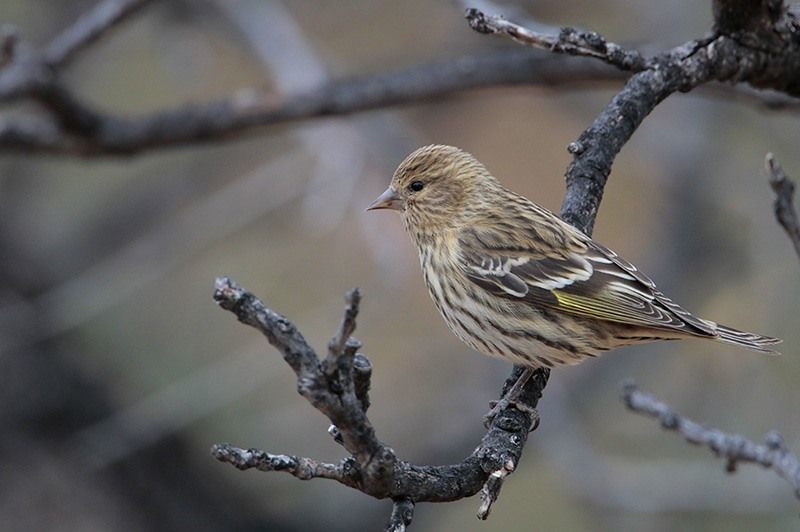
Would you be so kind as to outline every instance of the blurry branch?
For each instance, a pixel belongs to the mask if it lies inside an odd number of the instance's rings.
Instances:
[[[19,42],[16,36],[5,38],[3,47],[4,67],[0,73],[0,101],[8,102],[23,97],[29,97],[39,100],[67,121],[79,119],[79,116],[71,116],[76,110],[74,99],[61,83],[57,74],[58,67],[66,65],[78,52],[95,42],[107,31],[130,15],[147,5],[152,0],[103,0],[95,6],[58,36],[41,52],[30,50]]]
[[[787,447],[782,436],[777,431],[772,431],[767,434],[763,445],[757,444],[739,435],[731,435],[716,429],[705,427],[677,413],[667,404],[658,400],[650,394],[638,390],[633,383],[629,382],[624,385],[622,400],[630,410],[650,417],[657,418],[664,429],[680,433],[689,443],[706,446],[718,457],[725,459],[727,473],[735,472],[739,462],[758,464],[765,468],[773,470],[793,487],[797,498],[800,499],[800,461]]]
[[[614,370],[605,365],[591,372],[564,375],[548,389],[547,405],[542,408],[547,420],[547,430],[537,435],[537,451],[540,460],[549,465],[571,495],[597,507],[632,513],[652,512],[657,513],[703,512],[730,515],[761,515],[785,511],[786,503],[783,484],[774,482],[772,477],[754,469],[735,490],[720,489],[718,478],[710,474],[706,456],[682,457],[653,456],[648,461],[626,452],[624,448],[617,450],[597,443],[578,410],[573,391],[578,389],[591,396],[595,393],[604,393]],[[645,496],[631,497],[631,493],[638,493],[643,485],[648,486]]]
[[[53,86],[50,92],[33,91],[27,94],[44,104],[56,120],[24,118],[3,120],[0,124],[0,150],[10,151],[58,153],[85,156],[108,155],[127,155],[179,145],[218,141],[254,128],[311,118],[346,114],[402,104],[426,102],[459,91],[501,85],[533,84],[555,86],[592,81],[621,80],[624,76],[610,68],[584,61],[565,62],[525,51],[488,53],[460,58],[456,60],[430,63],[403,70],[366,77],[327,82],[311,89],[284,95],[253,89],[241,90],[225,98],[200,104],[191,104],[134,117],[119,116],[96,110],[82,103],[60,85]],[[4,91],[0,75],[0,101],[12,99],[8,91]],[[24,91],[12,93],[15,98],[24,95]]]
[[[730,14],[738,11],[723,0],[714,1],[715,24],[712,36],[701,40],[691,41],[646,60],[637,53],[625,50],[596,34],[563,29],[558,36],[550,36],[529,30],[496,16],[489,16],[476,9],[467,9],[466,17],[471,27],[480,33],[496,33],[508,36],[520,43],[559,52],[588,56],[635,72],[588,129],[567,148],[574,157],[566,172],[568,194],[562,205],[563,218],[585,232],[591,232],[594,218],[615,157],[644,119],[660,102],[675,92],[687,92],[710,81],[744,82],[756,88],[780,91],[794,97],[800,96],[800,42],[796,18],[777,1],[744,2],[752,16],[743,18]]]
[[[260,300],[227,278],[219,278],[216,283],[214,298],[221,307],[234,313],[240,321],[261,331],[296,373],[298,392],[331,421],[335,428],[333,432],[350,455],[338,464],[321,463],[311,459],[284,455],[275,455],[252,449],[242,449],[226,444],[215,445],[211,452],[218,460],[230,463],[240,469],[257,469],[265,471],[286,471],[301,479],[320,478],[331,479],[379,499],[390,498],[396,501],[388,529],[398,530],[410,523],[414,503],[453,501],[485,491],[481,508],[481,518],[487,516],[504,477],[518,463],[532,423],[531,412],[510,407],[494,417],[487,432],[473,453],[458,464],[442,466],[420,466],[398,459],[392,449],[378,439],[366,413],[368,406],[366,391],[369,387],[369,360],[359,351],[360,343],[352,337],[360,300],[359,291],[349,292],[342,324],[329,344],[327,357],[322,361],[294,325],[286,318],[265,307]],[[535,409],[549,371],[536,373],[520,399]]]
[[[765,160],[765,165],[770,185],[775,193],[774,208],[775,217],[789,237],[798,256],[800,256],[800,222],[793,202],[794,198],[795,184],[786,175],[781,165],[774,157],[772,153],[767,153]]]
[[[518,51],[505,51],[416,66],[409,69],[353,79],[326,82],[323,75],[317,85],[283,94],[250,88],[210,102],[188,104],[138,116],[126,116],[93,108],[60,82],[59,69],[116,24],[149,3],[145,0],[109,0],[102,2],[53,40],[42,52],[31,52],[18,45],[15,34],[4,40],[0,74],[0,102],[11,102],[24,98],[39,102],[46,112],[41,116],[4,117],[0,122],[0,151],[57,153],[78,156],[129,155],[181,145],[221,141],[264,126],[317,117],[346,114],[403,104],[425,102],[461,91],[487,87],[517,84],[555,86],[588,82],[625,80],[628,72],[661,71],[666,63],[658,58],[645,59],[640,53],[622,48],[595,33],[566,28],[554,36],[524,28],[497,17],[490,17],[475,9],[469,9],[469,20],[476,30],[506,34],[523,43],[585,58],[571,61]],[[775,50],[761,50],[759,55],[736,39],[728,38],[716,72],[704,72],[706,79],[749,81],[753,86],[774,88],[797,97],[797,89],[793,83],[775,84],[775,71],[782,75],[797,71],[794,50],[800,44],[786,45],[783,58],[773,52],[786,43],[783,35],[795,27],[785,21],[779,32],[780,39],[770,38]],[[796,98],[757,94],[746,92],[741,99],[771,109],[800,108]],[[727,49],[747,50],[752,53],[735,61],[722,61],[737,57]],[[752,75],[762,63],[768,67],[757,76],[765,82],[761,83]],[[585,57],[604,61],[618,68],[596,64]],[[688,83],[675,90],[687,90],[696,84]],[[695,50],[686,48],[679,53],[690,56]],[[736,94],[739,90],[726,90],[713,93]],[[710,47],[716,39],[702,44]]]

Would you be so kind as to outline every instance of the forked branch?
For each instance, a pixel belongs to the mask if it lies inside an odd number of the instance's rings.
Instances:
[[[366,413],[366,391],[369,387],[369,364],[364,354],[354,352],[361,346],[351,335],[355,329],[360,296],[357,290],[349,292],[342,324],[329,344],[327,357],[322,361],[292,322],[266,307],[258,298],[227,278],[219,278],[216,283],[214,298],[221,307],[234,313],[240,321],[259,330],[281,354],[297,376],[298,392],[331,421],[335,435],[350,455],[337,464],[322,463],[313,459],[240,448],[227,444],[214,445],[213,456],[240,469],[257,469],[263,471],[285,471],[300,479],[322,478],[331,479],[377,498],[391,498],[395,503],[390,525],[394,531],[410,522],[414,503],[453,501],[484,491],[480,517],[486,518],[505,475],[495,473],[513,470],[519,462],[532,422],[531,412],[510,407],[495,417],[486,434],[473,453],[458,464],[442,466],[420,466],[398,459],[393,449],[378,439]],[[533,408],[541,396],[548,372],[536,374],[521,398]]]

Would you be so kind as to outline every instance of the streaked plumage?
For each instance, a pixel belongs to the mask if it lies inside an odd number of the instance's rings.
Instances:
[[[767,353],[777,353],[771,348],[781,340],[736,330],[694,316],[658,291],[654,283],[634,266],[540,206],[502,186],[474,156],[450,146],[432,145],[415,150],[396,169],[389,188],[369,208],[387,208],[401,211],[405,227],[417,247],[425,281],[433,301],[452,331],[473,349],[521,365],[533,367],[575,364],[616,347],[651,341],[694,337],[721,341]]]

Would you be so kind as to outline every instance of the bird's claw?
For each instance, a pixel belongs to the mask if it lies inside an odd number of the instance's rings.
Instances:
[[[512,407],[523,412],[530,414],[532,418],[531,431],[535,430],[539,426],[540,418],[537,409],[517,400],[507,398],[506,396],[497,401],[489,401],[490,410],[483,416],[484,426],[488,429],[497,415],[508,408]]]
[[[490,401],[489,405],[490,409],[483,417],[484,426],[488,429],[496,416],[511,403],[505,398],[498,401]]]

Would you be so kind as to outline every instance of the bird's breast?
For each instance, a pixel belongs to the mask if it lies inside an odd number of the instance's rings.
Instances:
[[[426,285],[440,312],[443,305],[454,296],[454,285],[458,283],[458,278],[462,275],[458,266],[457,259],[454,252],[443,238],[435,238],[431,241],[421,243],[418,247],[420,263]]]

